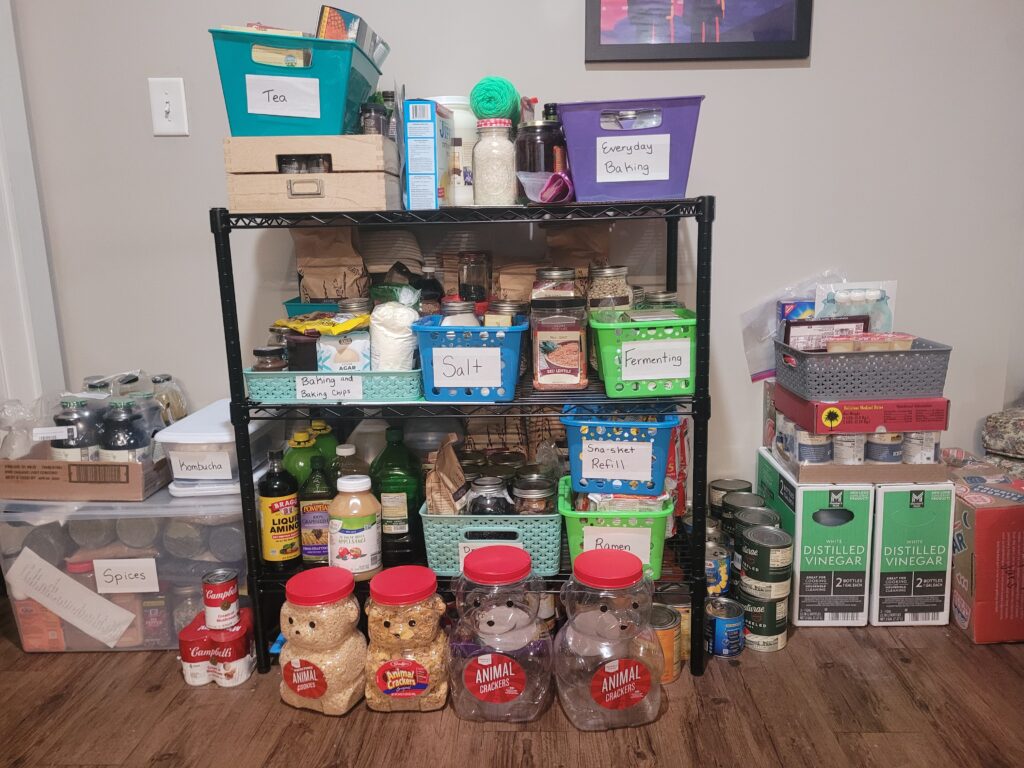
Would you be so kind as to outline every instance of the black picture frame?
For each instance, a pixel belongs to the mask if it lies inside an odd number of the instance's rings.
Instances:
[[[585,58],[586,62],[673,61],[712,61],[778,59],[804,59],[809,58],[812,9],[813,0],[795,0],[795,30],[794,39],[789,41],[763,41],[707,43],[697,42],[646,43],[638,44],[609,44],[601,42],[601,0],[585,0]]]

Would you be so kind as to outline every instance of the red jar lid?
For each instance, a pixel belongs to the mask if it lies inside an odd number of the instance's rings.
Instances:
[[[493,545],[471,551],[465,558],[463,569],[464,577],[478,584],[489,585],[500,585],[514,583],[528,577],[532,569],[532,560],[530,554],[522,549],[506,545]]]
[[[637,584],[643,577],[643,563],[635,554],[619,550],[591,550],[580,553],[574,561],[573,570],[575,578],[585,585],[599,589],[616,589],[628,587]]]
[[[65,560],[65,568],[68,574],[83,574],[93,572],[94,568],[93,562],[90,560],[76,562]]]
[[[313,606],[324,605],[336,602],[348,596],[353,592],[355,584],[353,574],[344,568],[327,566],[314,568],[300,572],[288,580],[285,588],[287,601],[293,605],[304,606]]]
[[[383,571],[374,576],[370,582],[370,597],[377,603],[385,605],[410,605],[426,599],[437,591],[437,577],[431,569],[425,566],[407,565],[394,567]]]

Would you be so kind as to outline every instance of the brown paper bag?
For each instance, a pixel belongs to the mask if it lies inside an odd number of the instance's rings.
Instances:
[[[353,245],[351,227],[317,229],[291,229],[294,243],[297,269],[300,277],[300,297],[303,302],[332,302],[345,298],[368,297],[370,280],[362,258]]]
[[[611,246],[610,242],[611,236],[610,228],[596,223],[586,224],[566,224],[550,225],[545,227],[549,260],[553,265],[587,268],[591,263],[600,266],[608,265]]]
[[[450,434],[437,453],[434,469],[427,474],[426,483],[427,508],[429,514],[444,515],[456,515],[462,513],[467,503],[468,498],[467,493],[469,489],[454,449],[456,435]]]

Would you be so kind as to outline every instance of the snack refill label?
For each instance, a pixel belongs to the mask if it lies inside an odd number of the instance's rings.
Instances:
[[[408,533],[409,529],[408,516],[408,505],[407,494],[403,492],[395,492],[393,493],[381,493],[380,500],[382,508],[382,515],[383,533],[398,535]]]
[[[264,560],[271,562],[281,562],[295,557],[299,554],[300,540],[300,530],[298,512],[298,503],[296,493],[277,497],[260,497],[260,507],[262,553]]]
[[[306,659],[296,658],[285,664],[282,670],[283,679],[288,688],[298,695],[307,698],[316,699],[322,697],[327,691],[328,685],[323,671],[316,665]]]
[[[365,516],[344,518],[331,518],[329,525],[330,565],[346,568],[354,574],[370,571],[381,565],[381,531],[375,512]]]
[[[299,501],[299,508],[301,532],[301,553],[304,560],[313,561],[328,561],[329,545],[328,533],[329,525],[329,502],[324,500]]]
[[[651,688],[651,673],[643,663],[630,659],[617,659],[605,663],[599,667],[592,677],[590,686],[591,696],[599,706],[612,710],[624,710],[632,707],[644,700]]]
[[[472,659],[467,663],[463,675],[463,680],[466,690],[474,697],[483,702],[495,704],[507,704],[519,698],[526,688],[526,673],[518,662],[505,654],[485,654]]]
[[[415,661],[407,659],[396,659],[384,663],[377,669],[376,680],[377,686],[384,694],[398,698],[410,698],[420,695],[425,692],[429,685],[429,674],[425,667]]]

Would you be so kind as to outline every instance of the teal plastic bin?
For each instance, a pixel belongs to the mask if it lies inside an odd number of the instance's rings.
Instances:
[[[355,42],[211,29],[232,136],[317,135],[335,135],[358,132],[360,105],[368,99],[376,88],[381,71]],[[273,53],[281,50],[282,65],[259,63],[253,59],[253,50],[258,46]],[[288,55],[295,50],[303,53],[298,56]]]

